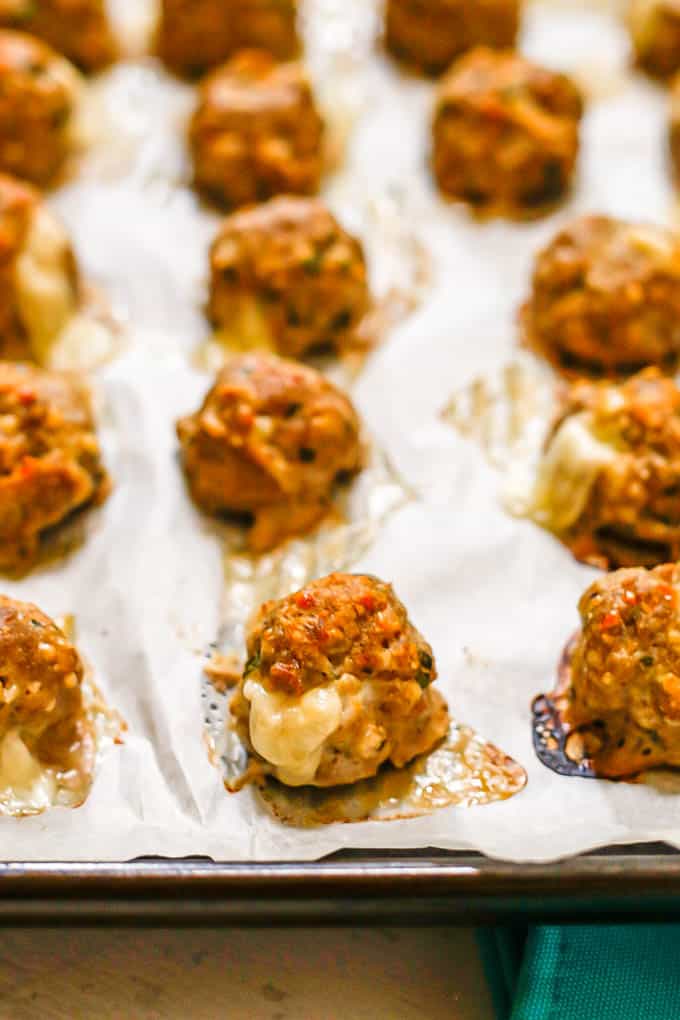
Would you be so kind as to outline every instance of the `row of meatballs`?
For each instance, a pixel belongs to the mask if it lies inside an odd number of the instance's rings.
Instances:
[[[512,51],[521,12],[518,0],[492,0],[471,4],[458,0],[390,0],[386,17],[386,42],[392,52],[428,71],[448,70],[438,86],[432,126],[432,168],[439,189],[446,197],[466,202],[476,210],[514,216],[534,216],[549,208],[568,191],[576,166],[583,99],[571,78],[534,65]],[[297,5],[291,0],[164,0],[156,48],[173,69],[190,74],[216,68],[200,83],[198,104],[188,130],[195,185],[203,195],[223,207],[234,208],[282,193],[309,195],[317,192],[324,169],[325,126],[303,66],[291,59],[299,49],[296,29]],[[0,30],[0,169],[45,187],[56,179],[74,143],[81,86],[76,69],[38,38],[38,34],[89,69],[112,57],[112,36],[101,4],[88,0],[16,0],[0,23],[19,26],[26,31]],[[639,62],[664,75],[680,64],[680,5],[668,0],[650,4],[645,0],[631,9],[630,19]],[[673,92],[671,142],[676,164],[680,158],[680,91]]]
[[[251,513],[256,521],[250,537],[254,549],[268,549],[287,536],[308,531],[327,511],[336,479],[351,477],[362,465],[361,429],[350,401],[313,370],[288,360],[328,349],[338,354],[353,348],[372,303],[362,244],[347,233],[319,199],[283,196],[227,216],[212,246],[209,315],[213,324],[276,353],[230,359],[200,413],[179,424],[186,469],[195,500],[211,513]],[[608,563],[659,562],[679,547],[680,517],[673,509],[678,484],[678,393],[667,373],[675,370],[680,352],[680,242],[673,232],[592,215],[566,225],[536,259],[531,293],[521,312],[522,340],[574,381],[564,395],[547,449],[538,497],[544,521],[584,559],[603,558]],[[46,362],[51,343],[77,304],[81,285],[76,260],[62,227],[32,188],[0,175],[0,309],[0,353],[5,360]],[[560,506],[556,496],[566,463],[576,449],[596,483]],[[22,548],[53,522],[29,517],[16,531],[4,526],[7,545]],[[32,370],[5,366],[10,396],[32,424],[37,410],[25,392],[20,405],[13,373]],[[8,412],[13,450],[21,461],[23,424]],[[39,448],[60,446],[63,440],[41,437]],[[93,497],[64,502],[65,512]],[[13,477],[16,461],[10,458],[6,472]],[[31,439],[28,456],[37,458]]]
[[[160,0],[159,20],[153,48],[170,68],[183,75],[195,77],[225,61],[242,48],[264,49],[281,61],[295,57],[302,50],[298,25],[301,5],[298,0]],[[423,73],[436,75],[446,70],[455,58],[478,45],[507,49],[515,44],[520,26],[523,0],[420,0],[386,0],[384,37],[387,49],[397,58]],[[26,31],[40,37],[85,71],[99,70],[118,57],[118,46],[104,0],[1,0],[0,26]],[[652,74],[665,78],[680,70],[680,6],[676,0],[630,0],[627,19],[637,62]]]

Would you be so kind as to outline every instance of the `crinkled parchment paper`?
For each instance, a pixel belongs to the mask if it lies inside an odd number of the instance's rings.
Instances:
[[[188,188],[182,130],[193,101],[191,89],[168,78],[148,59],[134,59],[115,68],[93,85],[103,130],[82,162],[81,174],[49,199],[70,228],[86,274],[107,293],[127,336],[121,354],[94,376],[107,462],[117,487],[88,526],[88,541],[67,560],[3,587],[8,594],[33,600],[54,616],[75,613],[79,644],[108,700],[129,723],[124,745],[105,754],[90,798],[79,810],[56,809],[34,818],[0,820],[4,859],[120,860],[140,855],[210,855],[219,860],[315,858],[344,846],[473,848],[514,860],[549,859],[608,843],[665,839],[680,846],[680,799],[643,786],[561,778],[538,763],[531,745],[531,699],[552,687],[562,647],[577,624],[575,601],[595,574],[537,526],[506,514],[499,499],[499,477],[475,443],[457,434],[440,416],[451,395],[478,377],[495,374],[516,355],[516,309],[526,293],[533,254],[566,218],[585,209],[672,222],[675,206],[665,163],[665,97],[658,87],[626,71],[628,45],[613,4],[535,3],[528,10],[521,48],[534,59],[575,72],[590,92],[579,183],[569,204],[547,220],[527,225],[473,222],[462,209],[439,202],[426,171],[431,83],[403,75],[370,44],[377,20],[374,0],[309,0],[306,30],[311,41],[310,63],[347,156],[324,190],[333,207],[365,239],[379,292],[423,282],[422,247],[430,254],[432,279],[426,300],[386,338],[350,386],[376,448],[384,453],[411,498],[392,501],[354,566],[390,579],[437,655],[441,686],[455,715],[526,766],[530,783],[518,797],[483,807],[449,809],[406,822],[366,823],[297,831],[272,820],[250,790],[228,796],[202,745],[201,669],[224,624],[222,538],[190,504],[177,462],[174,419],[195,407],[211,381],[194,355],[209,333],[202,311],[207,273],[207,250],[219,218],[199,206]],[[148,0],[116,0],[116,16],[132,47],[138,47],[153,16]]]

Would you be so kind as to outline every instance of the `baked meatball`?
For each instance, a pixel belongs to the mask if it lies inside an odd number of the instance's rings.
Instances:
[[[46,532],[63,522],[75,511],[88,505],[102,502],[109,490],[108,478],[102,463],[88,392],[78,380],[66,374],[43,371],[28,365],[0,362],[0,568],[12,571],[21,570],[31,565],[37,554],[40,541]]]
[[[332,574],[281,600],[265,603],[252,621],[247,636],[248,661],[231,709],[244,742],[266,763],[267,770],[286,785],[324,787],[349,784],[375,775],[382,764],[389,761],[398,768],[433,748],[448,732],[449,716],[444,697],[430,686],[437,675],[431,648],[413,626],[404,607],[390,585],[367,575]]]
[[[432,130],[433,136],[432,165],[438,188],[448,198],[465,201],[477,209],[521,216],[534,215],[563,196],[571,182],[577,161],[579,145],[579,122],[582,112],[582,100],[579,91],[568,76],[543,69],[509,51],[498,52],[487,48],[477,48],[459,60],[442,80],[438,89]]]
[[[0,679],[0,759],[3,784],[24,786],[26,768],[25,757],[28,751],[40,767],[49,770],[53,778],[80,780],[91,773],[94,763],[94,734],[83,704],[82,685],[84,670],[78,652],[55,623],[36,606],[0,596],[0,650],[2,654],[2,675]]]
[[[628,15],[628,19],[634,52],[638,65],[652,75],[665,78],[680,70],[680,0],[631,0]]]
[[[537,518],[557,532],[579,558],[605,567],[629,565],[653,565],[680,558],[680,391],[673,380],[662,376],[652,367],[621,384],[579,381],[565,394],[564,405],[547,444],[539,470],[535,500]]]
[[[608,777],[626,777],[655,766],[680,766],[680,617],[679,602],[680,567],[676,564],[666,564],[649,570],[640,567],[623,569],[598,579],[584,594],[579,605],[582,629],[573,645],[566,673],[566,720],[571,729],[582,731],[586,756],[590,758],[595,772]]]
[[[115,38],[107,14],[104,0],[0,0],[0,26],[8,28],[21,29],[43,39],[84,71],[94,71],[106,66],[115,59],[117,48]]]
[[[251,354],[231,358],[223,368],[198,412],[179,421],[178,428],[186,474],[193,499],[207,514],[247,514],[254,522],[248,536],[251,550],[263,553],[290,536],[303,534],[315,526],[329,511],[336,481],[348,479],[361,469],[363,458],[359,419],[349,399],[316,370],[269,355]]]
[[[75,312],[79,301],[79,279],[76,261],[65,230],[34,189],[6,175],[0,174],[0,357],[43,361],[48,355],[50,346]]]
[[[41,186],[49,184],[60,170],[69,154],[72,142],[72,127],[80,89],[78,74],[66,60],[41,41],[31,36],[8,30],[0,30],[0,170],[16,175]]]
[[[343,229],[322,201],[312,198],[280,197],[231,215],[225,220],[211,251],[210,318],[215,325],[244,340],[270,347],[288,357],[301,357],[310,351],[326,348],[341,350],[352,343],[358,325],[369,309],[370,298],[365,261],[361,243]]]
[[[428,74],[437,74],[445,70],[456,57],[475,46],[482,45],[497,48],[513,47],[518,32],[521,4],[520,0],[409,0],[387,0],[385,43],[393,55]]]
[[[267,51],[281,61],[295,57],[299,49],[297,29],[298,0],[162,0],[161,18],[157,39],[157,49],[160,56],[171,69],[180,74],[194,76],[218,65],[241,49],[255,48]]]
[[[311,194],[318,190],[323,160],[323,122],[317,110],[309,81],[302,67],[296,63],[277,64],[269,54],[259,51],[244,51],[209,76],[201,83],[199,104],[190,125],[190,144],[193,156],[195,186],[209,198],[226,207],[235,207],[266,199],[280,193]]]
[[[563,368],[587,374],[631,374],[647,364],[673,368],[680,352],[680,240],[671,232],[658,226],[629,223],[601,215],[580,217],[565,227],[535,260],[532,293],[521,314],[525,341]]]

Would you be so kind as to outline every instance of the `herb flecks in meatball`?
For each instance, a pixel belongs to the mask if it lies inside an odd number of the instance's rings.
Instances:
[[[332,574],[283,599],[265,604],[253,620],[247,638],[248,663],[232,708],[238,727],[255,752],[267,762],[276,778],[289,785],[313,785],[323,787],[347,784],[375,775],[385,761],[400,768],[418,755],[431,750],[448,731],[449,717],[444,699],[431,685],[437,675],[431,648],[411,623],[406,610],[389,585],[371,576]]]
[[[106,10],[105,0],[0,0],[0,26],[25,31],[42,39],[85,71],[95,71],[111,63],[117,55],[117,45]]]
[[[269,52],[278,60],[289,60],[297,55],[299,48],[297,28],[298,0],[163,0],[157,40],[157,49],[160,56],[171,69],[180,74],[194,76],[220,64],[242,49],[256,48]]]
[[[387,0],[386,19],[386,46],[395,57],[429,74],[437,74],[445,70],[456,57],[477,45],[499,48],[513,47],[518,31],[521,5],[519,0],[446,0]]]
[[[564,75],[543,69],[512,53],[480,48],[472,51],[456,63],[440,84],[436,98],[433,132],[432,167],[439,189],[446,197],[466,202],[480,212],[524,217],[537,215],[562,197],[569,187],[575,170],[579,146],[579,121],[582,111],[582,101],[576,86]]]
[[[582,627],[571,657],[567,717],[570,727],[584,730],[586,754],[592,759],[595,771],[603,776],[625,777],[655,766],[680,766],[680,607],[679,598],[680,568],[673,563],[650,569],[638,568],[622,569],[595,582],[584,594],[579,605]]]
[[[34,780],[35,765],[65,779],[71,773],[74,786],[89,778],[93,767],[93,733],[84,708],[82,695],[83,665],[76,649],[51,619],[35,606],[0,596],[0,653],[2,664],[0,679],[0,785],[5,789],[16,784],[21,789]],[[27,754],[32,755],[32,761],[26,761]]]
[[[680,240],[675,234],[658,226],[630,223],[600,215],[581,217],[565,227],[537,257],[533,274],[532,293],[522,313],[524,340],[563,369],[593,375],[630,374],[649,364],[668,369],[676,364],[680,350]]]
[[[68,238],[63,227],[32,187],[0,173],[0,358],[46,360],[51,345],[77,309],[80,287],[76,260]]]
[[[194,501],[209,514],[249,514],[254,522],[248,534],[249,546],[255,553],[269,550],[291,536],[304,534],[316,526],[330,511],[337,481],[347,480],[362,468],[363,458],[359,419],[349,399],[316,370],[269,355],[249,355],[229,359],[198,412],[178,422],[178,434],[182,447],[185,472]]]
[[[672,379],[663,377],[653,367],[621,384],[578,381],[565,395],[563,406],[545,450],[538,477],[535,513],[537,519],[557,532],[579,558],[600,566],[653,565],[680,558],[680,390]]]
[[[0,170],[23,178],[41,186],[50,184],[61,169],[69,153],[72,142],[72,126],[80,88],[77,72],[66,60],[41,41],[29,35],[8,30],[0,30]]]
[[[231,215],[225,220],[211,251],[210,317],[215,325],[234,335],[249,336],[286,356],[299,357],[318,349],[342,350],[356,342],[356,329],[371,305],[366,266],[361,243],[344,231],[321,200],[289,197],[282,197]]]
[[[669,77],[680,69],[680,2],[676,0],[631,0],[628,15],[628,20],[634,52],[638,65],[652,75],[663,78]]]
[[[207,77],[200,86],[198,107],[190,124],[190,145],[193,157],[195,185],[206,197],[230,209],[286,193],[308,195],[318,190],[323,164],[323,122],[316,107],[310,83],[301,65],[294,63],[277,64],[269,54],[259,51],[244,51]]]
[[[102,464],[88,392],[79,381],[65,374],[45,372],[31,366],[0,362],[0,569],[19,570],[31,565],[36,556],[41,538],[45,532],[60,524],[76,510],[103,500],[109,491],[108,477]]]

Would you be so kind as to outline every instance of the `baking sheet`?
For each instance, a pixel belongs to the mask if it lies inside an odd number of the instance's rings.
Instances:
[[[516,310],[527,289],[532,255],[567,218],[585,209],[668,222],[676,215],[665,160],[665,97],[658,87],[626,71],[628,41],[611,4],[535,3],[528,8],[521,49],[533,58],[577,74],[592,95],[584,126],[580,178],[573,199],[555,215],[532,225],[477,224],[460,209],[438,201],[425,170],[432,84],[402,74],[370,46],[378,19],[374,0],[308,0],[306,14],[311,66],[347,154],[341,171],[329,178],[325,193],[336,212],[365,238],[378,291],[423,284],[422,248],[430,252],[431,284],[426,300],[386,338],[350,387],[373,440],[414,497],[393,508],[354,567],[390,579],[436,653],[441,684],[454,714],[525,765],[529,786],[513,799],[479,808],[446,810],[408,822],[349,825],[306,831],[285,828],[266,815],[251,790],[228,796],[202,745],[201,670],[223,623],[221,539],[190,505],[178,465],[173,421],[195,407],[211,381],[195,355],[208,333],[203,315],[208,247],[218,222],[189,192],[181,131],[192,101],[192,90],[168,78],[148,59],[120,64],[94,85],[101,129],[76,178],[50,198],[70,229],[86,274],[107,292],[127,339],[117,359],[97,371],[95,381],[107,462],[117,487],[91,524],[88,542],[69,560],[2,587],[10,595],[33,600],[52,615],[75,612],[80,647],[94,667],[96,681],[130,726],[123,746],[106,755],[87,804],[75,811],[57,809],[36,818],[0,820],[5,860],[122,860],[141,855],[209,855],[219,860],[312,859],[342,847],[469,848],[513,860],[547,860],[608,843],[665,840],[680,847],[680,799],[646,787],[558,777],[538,763],[531,746],[531,699],[552,686],[562,646],[577,624],[575,602],[595,574],[537,526],[506,514],[499,499],[500,478],[474,443],[455,433],[439,416],[452,394],[478,376],[493,375],[516,356]],[[115,0],[116,18],[135,47],[153,16],[148,0]]]

